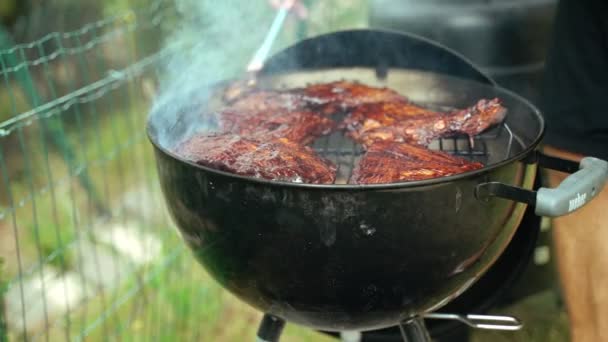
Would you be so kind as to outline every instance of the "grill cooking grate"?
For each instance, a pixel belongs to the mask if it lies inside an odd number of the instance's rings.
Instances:
[[[468,136],[461,135],[437,139],[429,145],[429,149],[442,151],[454,155],[473,161],[479,162],[487,166],[508,158],[512,156],[515,137],[507,124],[503,123],[502,125],[495,127],[484,133],[473,138],[472,144]],[[336,132],[328,136],[320,138],[313,145],[314,150],[325,158],[331,160],[338,168],[335,184],[347,184],[348,180],[351,176],[354,169],[364,152],[361,146],[345,136],[342,132]]]

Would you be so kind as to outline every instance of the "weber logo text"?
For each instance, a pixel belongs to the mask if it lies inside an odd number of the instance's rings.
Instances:
[[[581,195],[580,193],[577,193],[577,196],[569,201],[569,206],[568,211],[572,211],[577,209],[584,205],[586,201],[586,198],[587,194],[585,193]]]

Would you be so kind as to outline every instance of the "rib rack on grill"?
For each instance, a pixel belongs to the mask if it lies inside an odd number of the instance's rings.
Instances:
[[[390,141],[380,141],[369,146],[366,152],[354,170],[350,180],[350,184],[374,184],[421,180],[452,175],[484,167],[481,163],[473,162],[438,151],[433,151],[427,148],[405,143],[398,143]]]
[[[331,162],[316,155],[312,149],[284,139],[280,139],[269,141],[259,141],[232,134],[222,134],[220,135],[197,135],[184,142],[176,149],[176,153],[189,160],[205,166],[241,175],[250,176],[272,180],[286,181],[317,184],[329,184],[334,183],[336,168]]]
[[[404,142],[426,146],[434,139],[440,137],[456,133],[469,135],[471,137],[477,135],[493,125],[502,121],[507,112],[498,99],[487,100],[483,98],[470,108],[444,113],[434,112],[410,103],[376,103],[364,104],[354,108],[345,120],[343,124],[349,132],[349,136],[367,147],[377,141],[387,141]]]
[[[337,170],[333,163],[316,154],[308,145],[317,138],[332,132],[337,128],[345,130],[348,136],[364,146],[367,151],[353,172],[350,182],[358,184],[385,183],[426,179],[450,175],[480,168],[482,164],[468,161],[442,152],[431,151],[425,147],[434,139],[453,134],[468,134],[471,138],[504,119],[506,111],[498,99],[487,100],[483,98],[470,108],[445,113],[431,110],[412,103],[405,97],[390,89],[372,87],[354,82],[338,81],[285,90],[268,90],[253,88],[231,89],[225,94],[226,106],[215,112],[221,129],[213,135],[197,135],[178,147],[176,152],[188,159],[203,165],[238,174],[276,180],[322,184],[334,183]],[[338,113],[347,115],[339,125],[329,116]]]

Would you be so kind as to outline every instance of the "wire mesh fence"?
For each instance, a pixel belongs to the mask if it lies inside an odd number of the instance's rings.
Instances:
[[[158,196],[150,195],[156,191],[152,165],[143,131],[146,109],[146,82],[152,82],[152,67],[161,52],[142,37],[154,35],[165,18],[173,14],[168,2],[157,1],[151,5],[85,25],[74,31],[50,33],[31,43],[13,45],[0,52],[3,104],[11,113],[0,125],[0,166],[2,197],[0,216],[4,265],[3,277],[8,281],[4,296],[4,314],[7,338],[35,340],[82,339],[100,332],[106,338],[129,327],[130,321],[117,313],[132,296],[145,300],[141,294],[152,277],[145,266],[166,267],[176,260],[177,254],[171,243],[165,244],[168,223],[162,212]],[[133,320],[141,304],[133,303],[129,318]],[[156,326],[149,318],[145,322],[148,327]],[[4,36],[4,46],[10,44]]]
[[[75,27],[49,30],[32,41],[14,32],[33,32],[19,25],[12,34],[3,26],[0,30],[0,340],[56,341],[61,340],[145,340],[188,341],[195,340],[240,341],[254,335],[260,315],[219,288],[196,262],[182,244],[165,211],[156,175],[151,147],[146,138],[145,121],[157,87],[157,66],[161,60],[176,50],[161,43],[164,32],[179,19],[176,3],[169,0],[135,1],[115,0],[113,13],[96,12],[95,21],[83,14],[84,23]],[[324,340],[319,334],[288,326],[286,340]],[[27,23],[39,23],[45,12],[38,11]],[[302,27],[293,27],[294,34],[303,35]],[[72,9],[71,16],[78,16],[79,10]]]

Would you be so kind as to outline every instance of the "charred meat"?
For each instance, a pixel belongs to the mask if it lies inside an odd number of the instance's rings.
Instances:
[[[426,148],[433,139],[456,134],[477,135],[504,119],[506,110],[498,99],[482,99],[469,108],[447,112],[435,111],[410,102],[407,98],[390,89],[366,86],[355,82],[340,81],[284,90],[266,90],[253,87],[243,88],[225,94],[226,106],[215,113],[220,130],[212,135],[196,135],[175,149],[176,153],[189,160],[205,166],[241,175],[274,180],[319,184],[331,184],[335,182],[337,168],[334,164],[318,155],[307,145],[320,136],[326,135],[338,128],[346,131],[346,135],[363,145],[366,151],[353,171],[348,183],[355,184],[389,183],[420,180],[447,176],[481,168],[482,164]],[[339,125],[328,116],[341,113],[346,115]]]
[[[313,101],[298,93],[277,91],[253,90],[239,97],[223,109],[216,113],[223,133],[234,133],[258,140],[264,140],[280,138],[286,138],[290,141],[306,145],[318,137],[330,133],[336,126],[334,121],[313,111]]]
[[[286,138],[296,143],[307,144],[318,137],[332,132],[336,125],[328,116],[332,114],[356,108],[363,104],[381,101],[386,105],[404,105],[408,102],[406,98],[391,90],[384,88],[376,88],[352,82],[341,81],[336,82],[311,85],[305,88],[299,88],[287,90],[267,90],[252,88],[232,98],[224,109],[218,112],[220,126],[223,132],[230,133],[235,133],[255,139],[273,138]]]
[[[300,91],[309,99],[314,99],[317,103],[322,104],[321,111],[325,114],[332,114],[337,112],[346,111],[364,104],[382,102],[392,102],[407,103],[407,98],[392,90],[387,88],[372,87],[355,82],[341,81],[326,83],[311,85]]]
[[[241,175],[273,180],[317,184],[331,184],[335,181],[336,168],[331,162],[316,155],[312,149],[284,139],[268,141],[260,141],[242,137],[234,134],[209,135],[196,135],[180,145],[175,152],[184,158],[201,165]]]
[[[500,122],[504,119],[506,111],[498,99],[487,100],[482,99],[472,107],[447,113],[434,112],[412,104],[390,103],[377,103],[361,105],[354,109],[344,122],[346,128],[350,137],[368,147],[378,141],[387,141],[402,142],[426,146],[434,139],[451,134],[466,134],[472,137],[482,132],[491,126]]]
[[[306,87],[286,90],[274,90],[252,89],[237,96],[233,96],[228,103],[231,108],[237,110],[252,110],[256,111],[279,110],[290,110],[294,111],[309,110],[328,115],[345,111],[363,104],[381,102],[407,102],[407,98],[388,88],[373,87],[354,82],[341,81],[326,83],[314,84]]]
[[[349,135],[357,140],[362,135],[369,131],[377,128],[386,127],[409,120],[427,118],[436,118],[444,115],[444,113],[433,111],[419,106],[412,103],[402,102],[378,102],[372,103],[364,104],[352,109],[350,113],[341,124],[341,127],[345,128],[349,131]]]
[[[392,104],[406,104],[408,100],[391,89],[370,87],[359,83],[342,81],[336,82],[311,85],[307,87],[285,90],[266,90],[253,88],[233,94],[225,94],[224,99],[228,98],[226,107],[217,113],[222,131],[226,133],[235,133],[255,139],[273,138],[286,138],[296,143],[307,144],[320,136],[328,134],[336,127],[335,122],[326,116],[353,109],[363,104],[381,101]]]
[[[313,141],[316,138],[330,133],[336,126],[334,121],[325,117],[309,111],[283,111],[279,110],[253,111],[227,109],[219,113],[219,120],[223,132],[239,134],[244,137],[252,138],[261,141],[272,140],[280,138],[285,138],[295,143],[306,145]]]
[[[369,146],[366,152],[354,170],[350,180],[350,184],[374,184],[421,180],[452,175],[482,168],[483,164],[466,160],[443,152],[431,150],[427,148],[410,144],[387,141],[380,141]]]

